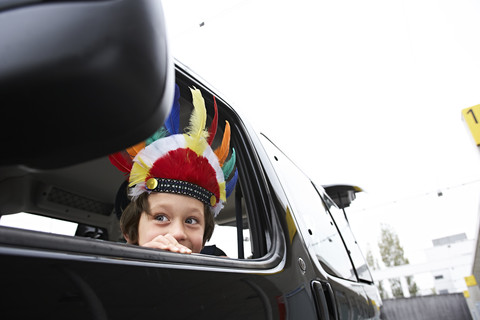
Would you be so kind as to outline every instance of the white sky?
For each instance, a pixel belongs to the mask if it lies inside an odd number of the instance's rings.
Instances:
[[[210,83],[260,131],[265,133],[319,184],[345,183],[358,185],[367,191],[352,207],[349,216],[355,234],[365,253],[367,246],[376,251],[382,223],[390,224],[396,231],[411,263],[424,262],[423,250],[432,246],[432,239],[465,232],[470,239],[476,238],[480,188],[480,154],[461,116],[461,109],[480,104],[480,25],[479,21],[480,1],[457,0],[351,1],[196,1],[169,0],[163,1],[173,55]],[[440,189],[442,197],[436,195]]]

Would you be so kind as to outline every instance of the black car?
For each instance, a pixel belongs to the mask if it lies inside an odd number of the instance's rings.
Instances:
[[[353,186],[322,186],[312,181],[264,135],[256,133],[239,113],[208,85],[179,62],[170,58],[164,30],[162,9],[158,0],[48,1],[18,1],[0,1],[0,93],[4,124],[2,138],[5,147],[0,167],[0,222],[10,215],[22,212],[76,223],[75,235],[70,236],[4,226],[0,227],[1,314],[4,319],[317,319],[380,319],[381,301],[368,268],[349,226],[345,210],[361,189]],[[170,109],[175,83],[180,89],[180,102],[185,116],[191,112],[191,86],[200,89],[205,100],[209,120],[213,117],[214,98],[218,107],[219,124],[228,119],[231,126],[231,143],[237,154],[238,183],[224,209],[216,219],[217,229],[225,231],[215,239],[217,247],[233,247],[227,258],[200,254],[185,255],[126,244],[119,229],[117,193],[126,177],[109,162],[108,155],[144,140],[162,125]]]

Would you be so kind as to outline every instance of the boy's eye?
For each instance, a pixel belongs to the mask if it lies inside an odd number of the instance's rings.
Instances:
[[[160,215],[156,215],[154,218],[155,220],[163,222],[164,221],[168,221],[168,218],[164,215],[158,214]]]
[[[197,224],[198,222],[199,221],[195,218],[188,218],[184,221],[188,224]]]

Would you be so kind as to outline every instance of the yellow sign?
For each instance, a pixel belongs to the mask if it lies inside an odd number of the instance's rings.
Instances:
[[[470,294],[468,290],[467,290],[463,291],[463,293],[465,298],[469,298],[470,296]]]
[[[477,284],[477,283],[474,275],[469,276],[465,277],[465,279],[466,285],[469,287],[478,285]]]
[[[480,144],[480,104],[469,108],[466,108],[462,110],[462,114],[465,120],[472,135],[477,146],[479,146]]]

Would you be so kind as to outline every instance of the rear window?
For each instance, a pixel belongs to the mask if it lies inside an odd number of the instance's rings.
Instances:
[[[51,233],[57,234],[74,236],[76,232],[78,227],[78,223],[32,214],[23,212],[19,213],[1,216],[0,219],[0,226],[12,227],[29,230]]]

